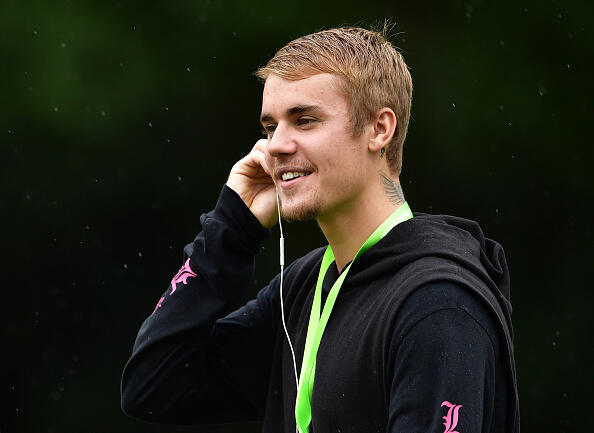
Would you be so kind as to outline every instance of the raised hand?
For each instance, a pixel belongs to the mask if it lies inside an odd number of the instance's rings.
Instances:
[[[267,143],[267,139],[259,139],[250,152],[250,153],[236,163],[231,170],[229,177],[227,181],[227,186],[233,189],[242,199],[251,211],[265,228],[271,228],[277,221],[276,196],[275,186],[266,162],[265,154],[265,150]]]

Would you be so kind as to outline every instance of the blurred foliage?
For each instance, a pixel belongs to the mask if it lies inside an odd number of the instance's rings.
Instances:
[[[591,266],[593,184],[589,175],[593,154],[590,131],[592,87],[592,3],[549,1],[345,2],[184,1],[120,2],[4,0],[0,5],[0,170],[3,225],[3,267],[9,277],[3,307],[2,333],[4,350],[1,386],[0,432],[156,431],[259,431],[259,424],[198,427],[150,426],[125,417],[119,409],[119,377],[138,329],[180,265],[183,246],[199,232],[199,215],[211,209],[233,163],[248,151],[259,135],[260,84],[251,74],[283,45],[299,35],[340,25],[378,26],[386,17],[396,23],[392,39],[403,51],[415,81],[413,113],[406,146],[402,183],[413,210],[457,215],[479,220],[487,234],[504,244],[511,270],[523,431],[575,432],[585,430],[592,379],[592,285],[586,272]],[[287,226],[288,257],[293,260],[324,241],[314,223]],[[273,236],[260,258],[256,278],[247,299],[276,273],[276,242]]]

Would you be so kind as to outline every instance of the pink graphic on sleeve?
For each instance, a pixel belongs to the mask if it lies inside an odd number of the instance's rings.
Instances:
[[[445,429],[444,433],[460,433],[454,429],[456,428],[458,421],[458,414],[459,410],[463,405],[459,405],[453,404],[447,401],[443,401],[440,407],[446,406],[449,408],[446,416],[442,417],[445,421],[444,423]]]
[[[174,293],[177,287],[176,285],[182,281],[185,286],[187,283],[187,279],[191,277],[196,277],[197,275],[190,267],[190,259],[188,258],[183,266],[173,278],[171,282],[172,289],[170,295]]]
[[[161,297],[154,309],[153,313],[151,314],[154,314],[158,308],[160,308],[162,305],[162,303],[165,298],[163,297]]]

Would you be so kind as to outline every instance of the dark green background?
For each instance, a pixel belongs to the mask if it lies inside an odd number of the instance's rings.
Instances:
[[[212,208],[231,165],[248,151],[260,135],[261,86],[251,74],[288,41],[303,34],[343,24],[374,25],[389,17],[396,23],[393,41],[404,51],[415,85],[412,117],[405,152],[402,181],[408,201],[416,211],[453,214],[478,220],[487,234],[504,245],[511,270],[517,364],[523,432],[576,432],[591,427],[593,297],[592,290],[592,139],[592,6],[586,2],[536,1],[332,2],[162,1],[152,2],[30,1],[5,0],[0,3],[0,167],[4,294],[1,304],[2,332],[0,432],[256,432],[260,425],[185,427],[151,426],[126,417],[119,409],[119,378],[138,329],[182,263],[182,247],[200,231],[199,216]],[[288,225],[286,229],[287,254],[291,260],[324,242],[314,223]],[[251,295],[277,273],[277,241],[274,235],[261,255]]]

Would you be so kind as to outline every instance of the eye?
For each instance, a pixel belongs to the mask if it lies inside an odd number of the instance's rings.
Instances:
[[[312,124],[317,121],[317,119],[309,117],[300,117],[299,119],[298,117],[297,124],[300,126],[308,126]]]
[[[276,125],[274,124],[268,124],[270,125],[266,125],[263,127],[262,134],[268,137],[272,137],[273,134],[275,129],[276,129]]]

